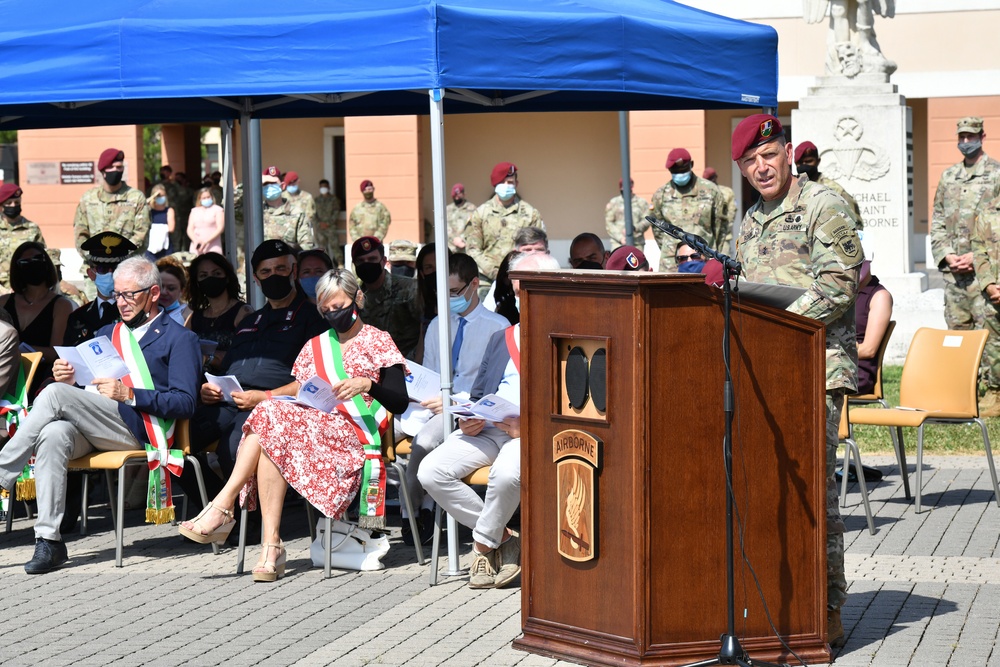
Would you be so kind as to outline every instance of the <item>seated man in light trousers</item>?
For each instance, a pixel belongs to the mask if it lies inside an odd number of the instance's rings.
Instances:
[[[478,419],[461,419],[458,430],[454,431],[441,446],[428,454],[419,468],[418,477],[425,491],[446,511],[460,523],[473,529],[473,561],[470,571],[470,588],[499,588],[510,584],[520,573],[520,536],[506,526],[520,502],[520,417],[513,417],[499,423],[491,423]],[[493,393],[514,404],[520,404],[520,324],[492,334],[470,397],[474,401]],[[511,262],[511,270],[542,269],[559,269],[558,261],[546,254],[517,255]],[[491,466],[485,501],[461,479],[484,466]],[[515,296],[520,292],[518,282],[514,281]]]
[[[36,545],[33,558],[24,566],[28,574],[45,574],[68,560],[67,549],[61,538],[60,525],[65,511],[67,463],[92,451],[141,450],[154,434],[147,431],[163,420],[190,418],[195,410],[201,359],[198,336],[162,313],[159,307],[160,279],[157,267],[142,257],[123,261],[114,272],[114,298],[119,308],[122,322],[105,326],[96,333],[108,337],[130,370],[122,379],[97,377],[87,388],[75,387],[76,371],[70,363],[60,358],[53,366],[55,381],[41,392],[20,427],[0,453],[0,488],[11,490],[31,457],[35,456],[34,474],[39,515],[35,524]]]

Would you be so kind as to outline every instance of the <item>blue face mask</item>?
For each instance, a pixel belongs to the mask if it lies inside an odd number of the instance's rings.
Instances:
[[[495,192],[501,200],[507,200],[513,197],[516,193],[516,187],[512,184],[503,182],[495,186]]]
[[[692,260],[681,264],[677,268],[680,273],[702,273],[702,270],[706,263],[705,261]]]
[[[461,295],[450,297],[450,312],[456,314],[460,314],[466,311],[471,304],[471,299],[465,297]]]
[[[286,187],[286,191],[290,194],[297,194],[299,191],[299,185],[295,184],[297,185],[289,185]]]
[[[300,277],[299,282],[304,292],[309,299],[316,299],[316,288],[321,276]]]
[[[163,310],[168,313],[169,313],[179,309],[181,306],[181,302],[178,300],[167,306]]]
[[[167,201],[167,200],[165,196],[157,196],[155,199],[155,203],[158,205],[165,205]]]
[[[681,173],[672,175],[672,180],[675,185],[683,187],[689,183],[691,179],[692,175],[691,171]]]
[[[108,298],[114,290],[114,283],[113,272],[103,273],[97,273],[95,277],[94,282],[100,294]]]
[[[265,199],[269,200],[273,200],[278,199],[281,195],[281,189],[280,185],[273,183],[269,183],[264,186],[263,192]]]
[[[209,208],[214,205],[214,200],[210,198],[205,198],[201,200],[201,203],[203,207]]]

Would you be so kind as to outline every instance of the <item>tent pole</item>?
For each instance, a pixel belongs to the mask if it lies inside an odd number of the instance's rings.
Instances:
[[[632,216],[632,208],[631,203],[632,195],[630,171],[630,143],[629,138],[628,111],[619,111],[619,126],[622,175],[622,192],[624,203],[625,229],[625,245],[634,245],[634,222]]]
[[[243,173],[243,199],[245,236],[245,274],[247,278],[247,301],[255,310],[264,306],[264,299],[259,287],[252,280],[253,271],[250,262],[253,250],[263,241],[263,206],[262,184],[260,176],[262,170],[260,150],[260,120],[250,116],[250,99],[246,99],[240,119]]]
[[[233,267],[237,267],[238,257],[236,247],[236,239],[233,182],[233,128],[234,122],[230,120],[222,120],[220,124],[222,147],[222,183],[224,201],[219,203],[224,207],[225,218],[224,239],[226,257]]]
[[[433,192],[435,258],[438,269],[436,273],[437,289],[437,312],[444,317],[439,317],[439,350],[451,351],[448,269],[448,249],[447,242],[445,166],[443,117],[443,89],[429,89]],[[450,514],[448,520],[448,576],[460,575],[457,536],[457,524]],[[441,381],[442,405],[447,406],[451,404],[452,382],[451,354],[441,353],[439,363]],[[449,422],[446,434],[454,428],[454,423],[449,413],[444,412]],[[431,563],[432,568],[437,568],[437,563]]]

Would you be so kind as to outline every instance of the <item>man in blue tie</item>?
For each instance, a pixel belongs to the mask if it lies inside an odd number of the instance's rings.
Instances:
[[[509,326],[507,319],[485,308],[478,297],[479,269],[475,260],[465,254],[452,254],[449,260],[450,329],[452,337],[451,349],[453,394],[468,395],[471,389],[486,350],[486,346],[492,334]],[[419,521],[423,541],[427,541],[433,534],[433,500],[425,494],[417,478],[417,471],[423,457],[444,441],[447,418],[443,413],[440,396],[422,402],[424,407],[434,412],[434,416],[424,425],[414,438],[407,469],[407,482],[415,509],[419,507]],[[425,338],[423,365],[437,371],[440,363],[439,317],[429,323]],[[408,543],[414,538],[409,533],[409,523],[404,521],[404,541]]]

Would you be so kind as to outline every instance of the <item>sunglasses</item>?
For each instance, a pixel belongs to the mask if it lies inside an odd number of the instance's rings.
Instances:
[[[689,255],[677,255],[675,258],[678,263],[682,263],[691,260],[698,260],[702,259],[702,255],[699,253],[693,253]]]

